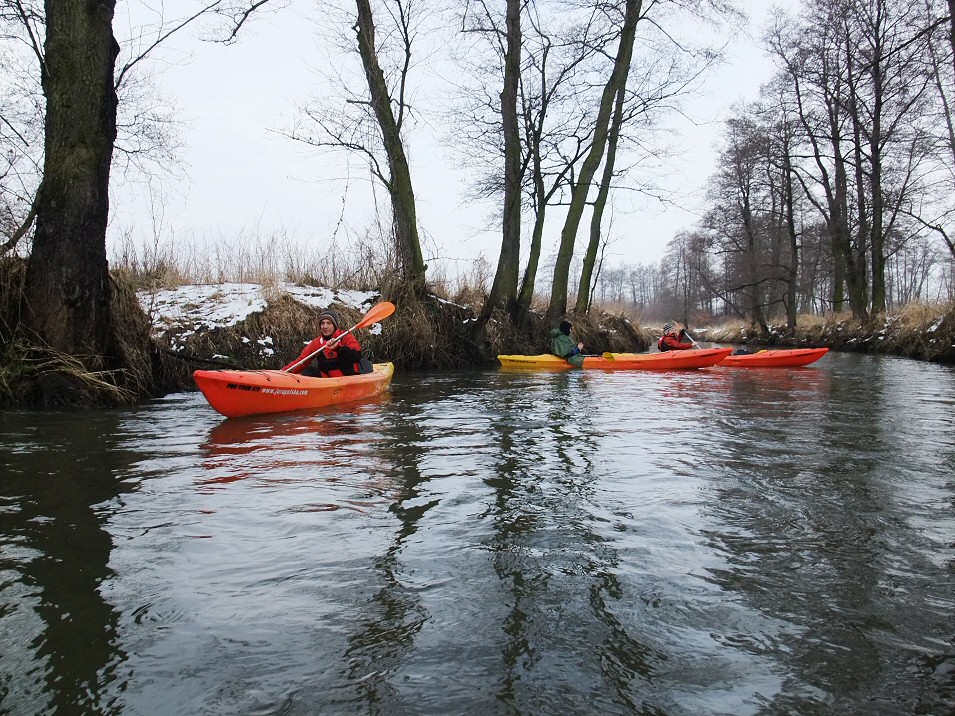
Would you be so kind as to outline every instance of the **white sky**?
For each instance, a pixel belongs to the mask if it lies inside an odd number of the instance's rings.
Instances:
[[[340,159],[318,157],[272,131],[287,125],[317,77],[308,67],[321,61],[314,25],[306,13],[313,10],[294,5],[248,25],[237,45],[225,46],[196,42],[174,44],[191,54],[191,60],[177,63],[159,77],[164,94],[179,107],[186,127],[183,134],[186,181],[174,186],[164,208],[164,236],[194,243],[237,236],[288,234],[296,243],[328,246],[335,231],[345,193]],[[411,145],[412,176],[418,201],[419,221],[429,238],[425,242],[426,260],[436,254],[458,270],[467,271],[468,262],[482,254],[493,264],[500,249],[499,231],[482,232],[487,208],[464,207],[460,174],[442,147],[418,143]],[[686,124],[680,131],[685,150],[672,169],[682,175],[688,209],[699,208],[703,185],[713,168],[713,147],[722,129],[720,121],[733,102],[755,98],[760,84],[768,78],[768,63],[754,46],[742,39],[729,48],[729,63],[713,73],[705,85],[708,94],[686,108],[704,124]],[[696,218],[692,211],[658,207],[614,217],[611,263],[657,262],[676,231],[691,228]],[[142,187],[127,187],[113,190],[111,236],[129,227],[141,242],[152,236],[150,212]],[[359,200],[365,176],[349,188],[350,226],[357,231],[372,217],[367,201]],[[750,35],[758,35],[771,0],[738,0],[738,5],[751,16]]]

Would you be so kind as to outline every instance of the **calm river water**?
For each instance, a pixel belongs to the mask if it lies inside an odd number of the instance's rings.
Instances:
[[[397,373],[389,396],[331,411],[241,420],[221,419],[197,393],[180,393],[133,411],[0,412],[0,714],[25,714],[952,714],[955,701],[955,370],[901,359],[831,353],[813,367],[791,370],[711,369],[679,373],[513,372]]]

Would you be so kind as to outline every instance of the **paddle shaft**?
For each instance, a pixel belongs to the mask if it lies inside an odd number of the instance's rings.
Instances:
[[[702,348],[698,342],[688,331],[685,326],[682,326],[681,329],[684,335],[690,339],[691,343],[698,348]]]

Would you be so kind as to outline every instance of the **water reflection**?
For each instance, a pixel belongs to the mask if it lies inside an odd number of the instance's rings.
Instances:
[[[117,665],[126,655],[117,642],[117,611],[101,597],[100,587],[114,575],[108,566],[113,542],[104,525],[125,487],[120,478],[131,461],[126,453],[116,448],[117,418],[107,413],[105,435],[102,423],[93,426],[68,413],[47,413],[39,427],[16,412],[0,413],[0,430],[5,448],[0,459],[0,555],[1,638],[0,669],[5,675],[0,701],[6,713],[108,714],[117,712],[109,688]]]
[[[937,622],[922,627],[952,634],[941,613],[929,606],[934,599],[952,607],[952,592],[921,578],[934,547],[906,525],[896,497],[899,463],[915,467],[913,475],[934,471],[925,462],[925,415],[911,410],[912,384],[907,382],[906,402],[900,403],[889,396],[898,366],[875,360],[867,371],[835,371],[831,381],[818,371],[791,375],[790,400],[767,399],[781,382],[749,374],[734,382],[733,401],[739,414],[712,438],[722,448],[711,485],[716,498],[708,510],[720,528],[705,531],[712,546],[726,557],[726,567],[710,569],[713,581],[729,592],[739,593],[763,614],[789,622],[773,652],[806,681],[802,691],[777,694],[768,706],[775,712],[819,707],[843,712],[863,693],[874,695],[873,711],[894,712],[896,699],[915,702],[923,687],[914,678],[928,643],[904,643],[894,636],[914,600],[928,602],[919,613],[936,615]],[[909,651],[909,665],[898,651]],[[918,434],[919,440],[898,439]]]
[[[543,379],[510,373],[487,393],[492,417],[488,426],[494,443],[500,446],[492,475],[484,480],[495,492],[485,517],[495,525],[489,543],[495,571],[509,595],[510,608],[501,624],[507,639],[502,650],[504,670],[497,699],[516,713],[574,710],[574,699],[565,701],[559,689],[554,691],[554,679],[593,695],[592,707],[603,713],[641,709],[648,714],[655,711],[640,703],[640,686],[653,677],[654,650],[633,635],[626,619],[617,614],[625,589],[619,578],[620,559],[611,541],[600,532],[608,517],[596,513],[595,485],[600,479],[600,432],[592,419],[596,397],[589,388],[592,377],[575,371]]]
[[[944,713],[955,698],[951,576],[955,546],[955,373],[935,366],[831,354],[824,363],[796,371],[707,370],[665,374],[483,371],[396,376],[389,398],[327,411],[224,421],[195,394],[180,394],[139,410],[81,415],[0,413],[3,447],[0,492],[0,711],[15,713],[280,713],[601,714]]]

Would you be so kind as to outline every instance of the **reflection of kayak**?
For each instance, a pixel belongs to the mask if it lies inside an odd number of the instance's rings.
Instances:
[[[256,414],[282,412],[321,407],[375,396],[387,390],[395,367],[390,363],[375,364],[373,373],[334,378],[311,377],[275,370],[241,371],[220,370],[216,371],[196,370],[193,375],[198,386],[212,407],[226,417],[237,417]]]
[[[765,350],[750,354],[731,355],[725,358],[720,364],[721,366],[744,367],[795,367],[804,366],[814,362],[819,359],[828,352],[829,348],[809,348],[801,349]]]
[[[611,353],[600,356],[585,356],[583,367],[611,370],[673,370],[701,368],[716,365],[732,352],[732,348],[711,348],[705,349],[684,350],[642,354],[628,353]],[[563,369],[573,367],[566,360],[550,354],[539,355],[499,355],[498,359],[504,368]]]

